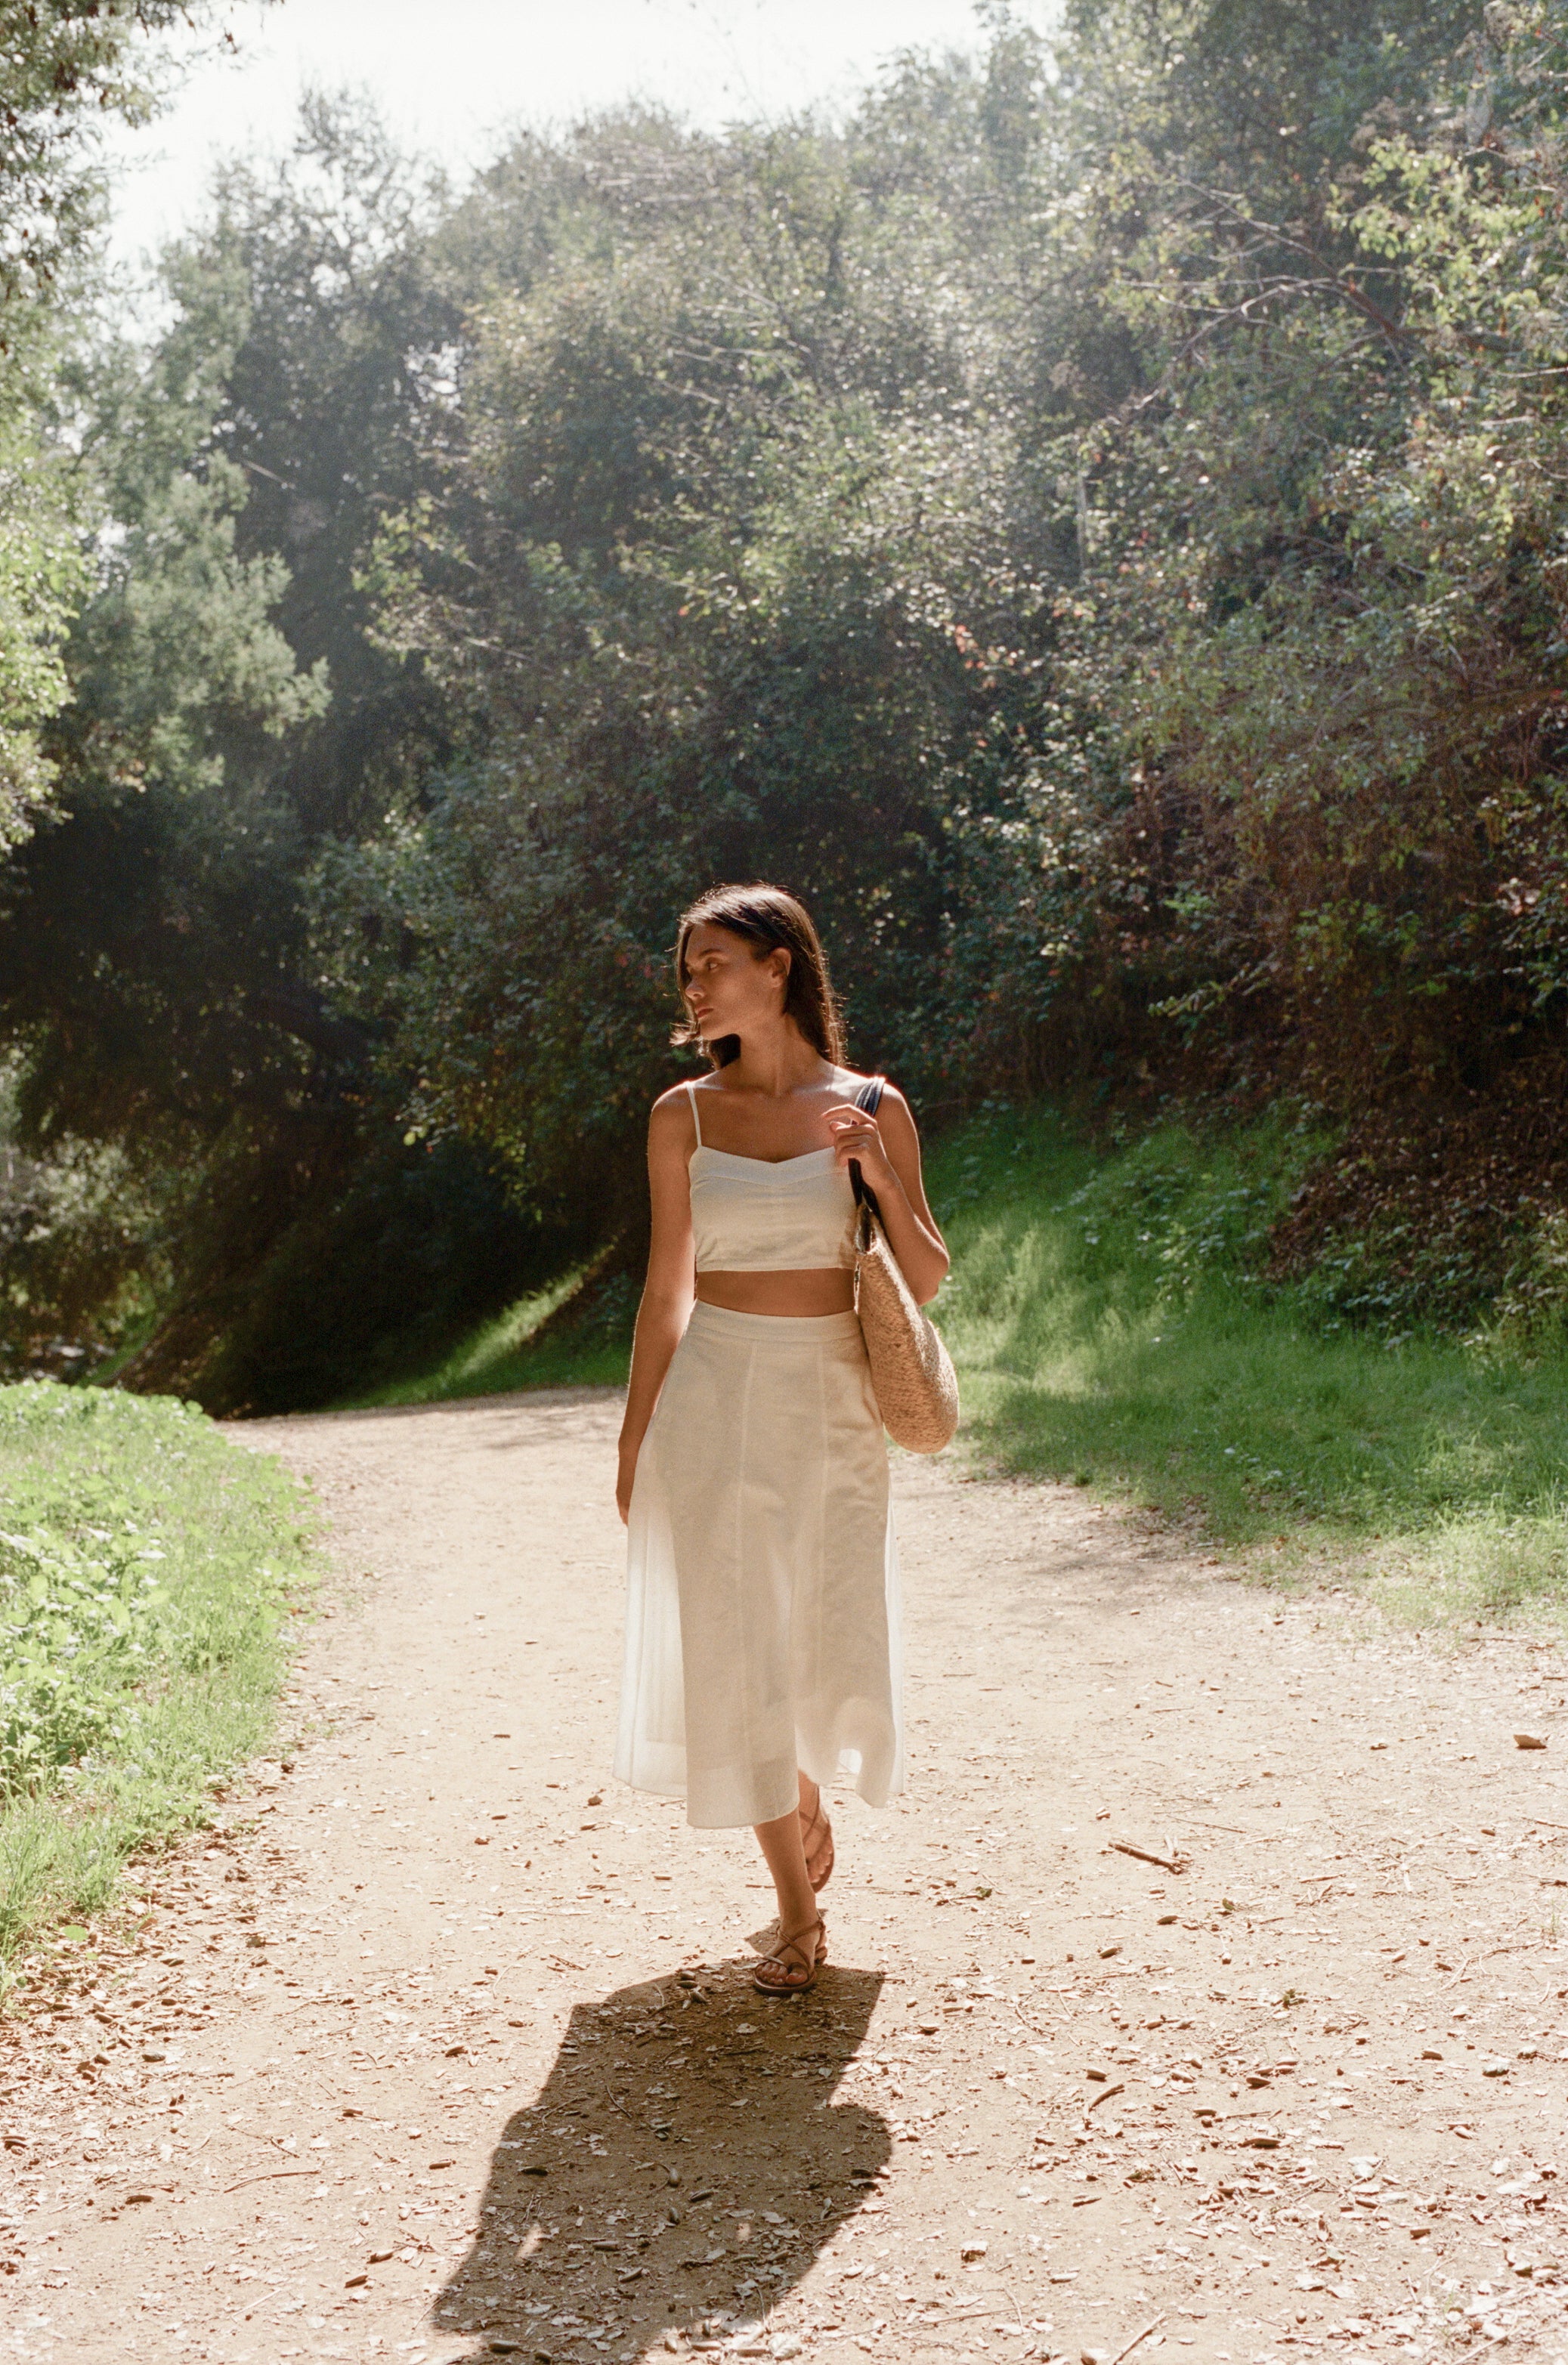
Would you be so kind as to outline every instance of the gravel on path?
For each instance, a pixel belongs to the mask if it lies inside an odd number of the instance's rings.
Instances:
[[[251,1424],[242,1434],[313,1477],[331,1523],[337,1574],[317,1620],[303,1621],[282,1754],[218,1803],[214,1829],[138,1867],[133,1909],[35,1957],[28,2000],[0,2023],[0,2126],[8,2174],[0,2211],[0,2354],[30,2359],[636,2360],[691,2352],[822,2360],[1137,2359],[1425,2359],[1468,2348],[1568,2360],[1568,2009],[1565,1649],[1556,1636],[1400,1633],[1346,1595],[1254,1587],[1076,1494],[899,1457],[895,1483],[908,1597],[910,1787],[886,1814],[837,1799],[838,1871],[825,1897],[833,1961],[812,1998],[769,2003],[746,1979],[771,1898],[749,1834],[689,1833],[678,1806],[624,1791],[607,1777],[619,1669],[622,1538],[611,1502],[618,1398],[587,1391]]]

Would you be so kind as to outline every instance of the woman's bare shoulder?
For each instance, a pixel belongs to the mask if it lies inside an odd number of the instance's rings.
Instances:
[[[835,1087],[851,1097],[864,1086],[873,1081],[879,1082],[882,1087],[881,1097],[884,1104],[890,1102],[908,1110],[909,1103],[899,1086],[879,1071],[857,1071],[849,1068],[840,1068],[835,1074]]]
[[[919,1130],[913,1108],[902,1089],[884,1076],[880,1080],[883,1087],[876,1114],[888,1147],[898,1155],[918,1156]]]
[[[687,1083],[681,1082],[671,1087],[657,1096],[651,1107],[649,1121],[649,1140],[652,1147],[690,1148],[696,1132]]]

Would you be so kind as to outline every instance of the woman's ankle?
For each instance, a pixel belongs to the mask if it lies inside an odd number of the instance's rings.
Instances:
[[[776,1889],[776,1905],[778,1925],[781,1932],[792,1933],[813,1925],[818,1914],[818,1900],[807,1883],[802,1897],[797,1898]]]

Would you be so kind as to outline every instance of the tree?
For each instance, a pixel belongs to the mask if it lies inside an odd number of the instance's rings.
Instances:
[[[218,1403],[258,1403],[284,1368],[293,1387],[327,1389],[374,1333],[420,1307],[407,1272],[336,1339],[319,1287],[316,1329],[300,1323],[302,1241],[342,1257],[332,1210],[355,1189],[396,1227],[397,1174],[416,1165],[390,1127],[365,1029],[325,1005],[315,974],[305,882],[331,831],[381,817],[404,794],[409,747],[440,724],[420,666],[388,658],[368,642],[353,565],[386,501],[409,493],[397,449],[430,335],[407,174],[363,115],[313,105],[296,157],[276,179],[230,174],[212,231],[170,259],[174,321],[148,356],[123,347],[101,353],[81,387],[86,455],[114,523],[65,655],[73,697],[49,739],[65,810],[15,855],[1,880],[0,1013],[26,1059],[17,1092],[23,1149],[71,1161],[82,1143],[116,1143],[148,1219],[123,1245],[119,1339],[143,1338],[129,1372],[140,1384],[202,1388]],[[475,1160],[446,1157],[448,1272],[426,1267],[433,1303],[466,1304],[477,1269],[512,1270],[529,1243]],[[287,1308],[258,1278],[272,1270],[289,1276]]]
[[[0,45],[0,853],[25,835],[54,778],[39,734],[68,695],[61,644],[89,576],[81,544],[95,523],[68,444],[55,434],[53,384],[71,350],[68,309],[84,296],[104,205],[96,140],[107,118],[140,123],[151,118],[175,69],[160,36],[213,25],[218,10],[188,0],[37,0],[4,8]]]
[[[962,1087],[949,1025],[970,979],[946,980],[977,810],[1006,812],[1031,689],[1030,665],[1011,644],[1043,602],[1030,571],[1042,543],[1022,513],[1015,441],[984,388],[991,344],[966,321],[943,275],[982,275],[960,256],[965,226],[880,183],[885,158],[808,129],[715,142],[640,116],[604,121],[554,154],[531,142],[479,187],[445,239],[447,252],[484,256],[484,279],[455,357],[454,406],[427,415],[428,488],[380,536],[376,573],[395,644],[425,652],[465,723],[465,756],[417,829],[324,874],[323,934],[338,920],[333,992],[377,1016],[418,1077],[411,1123],[490,1143],[544,1206],[588,1196],[607,1227],[636,1223],[641,1198],[636,1146],[649,1093],[670,1075],[667,947],[678,908],[717,875],[779,875],[810,897],[828,927],[861,1049],[938,1093]],[[397,970],[345,922],[358,902],[380,900],[379,943],[417,948]],[[507,225],[519,232],[508,286]]]
[[[10,0],[4,10],[0,61],[0,318],[16,336],[16,308],[47,300],[64,265],[81,254],[100,225],[103,196],[96,140],[102,125],[112,116],[136,125],[150,121],[178,71],[161,37],[176,31],[186,37],[185,62],[190,61],[189,35],[208,30],[227,13],[218,0]],[[231,33],[216,37],[233,48]]]
[[[1290,171],[1251,156],[1244,195],[1218,182],[1226,152],[1136,167],[1138,268],[1105,286],[1151,324],[1148,393],[1098,421],[1084,444],[1092,544],[1063,674],[1081,703],[1114,712],[1096,857],[1081,890],[1098,960],[1135,971],[1141,1000],[1196,1039],[1302,1073],[1339,1101],[1422,1082],[1439,1092],[1561,1031],[1547,995],[1546,913],[1523,869],[1555,864],[1563,648],[1556,580],[1559,331],[1541,270],[1562,196],[1553,144],[1563,62],[1548,13],[1490,9],[1486,34],[1452,54],[1453,18],[1372,19],[1373,40],[1324,41],[1315,77],[1308,50],[1287,95],[1313,146]],[[1222,22],[1238,60],[1252,54],[1232,10]]]

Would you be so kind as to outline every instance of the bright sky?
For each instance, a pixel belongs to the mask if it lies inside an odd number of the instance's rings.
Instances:
[[[633,96],[660,101],[705,125],[846,100],[899,49],[970,49],[983,38],[973,0],[281,0],[281,6],[237,0],[230,17],[241,55],[197,66],[173,108],[145,130],[118,136],[114,252],[134,264],[199,214],[213,163],[235,152],[280,151],[287,142],[302,85],[367,87],[395,131],[461,175],[490,152],[508,123],[566,123],[583,112]],[[1016,16],[1040,22],[1049,0],[1021,0]]]

